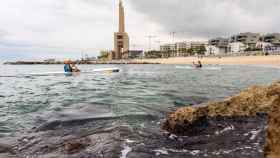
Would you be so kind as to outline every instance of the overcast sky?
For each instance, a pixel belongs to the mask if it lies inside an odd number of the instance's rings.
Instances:
[[[113,45],[113,32],[117,30],[117,6],[118,2],[115,0],[11,0],[2,0],[0,7],[0,60],[36,59],[49,58],[79,58],[82,52],[89,54],[89,56],[97,56],[100,50],[108,49],[112,49]],[[226,37],[239,32],[247,32],[247,31],[264,33],[267,32],[280,32],[280,0],[171,0],[124,0],[126,13],[126,27],[131,39],[131,48],[135,49],[144,48],[148,48],[148,40],[146,36],[156,34],[157,38],[152,40],[153,47],[157,48],[159,39],[163,43],[172,42],[170,32],[176,32],[175,37],[175,41],[184,40],[205,40],[212,37],[222,36]]]

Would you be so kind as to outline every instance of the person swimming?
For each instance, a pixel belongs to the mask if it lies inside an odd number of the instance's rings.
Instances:
[[[197,68],[202,68],[203,66],[202,67],[202,62],[199,60],[197,64],[194,62],[193,63],[194,67]]]

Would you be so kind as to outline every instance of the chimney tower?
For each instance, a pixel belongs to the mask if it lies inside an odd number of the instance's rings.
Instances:
[[[125,59],[128,58],[129,48],[129,37],[125,30],[125,12],[122,0],[120,0],[119,3],[119,32],[115,32],[114,35],[114,52],[113,59],[117,59],[117,60],[121,59]]]

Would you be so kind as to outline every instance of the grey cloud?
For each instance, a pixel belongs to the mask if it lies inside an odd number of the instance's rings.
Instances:
[[[280,6],[280,0],[267,0],[263,1],[257,0],[134,0],[130,2],[136,10],[148,16],[153,21],[161,25],[166,32],[179,31],[184,36],[206,37],[227,36],[231,35],[231,34],[245,31],[258,32],[262,33],[267,32],[280,32],[279,22],[280,16],[279,12]]]

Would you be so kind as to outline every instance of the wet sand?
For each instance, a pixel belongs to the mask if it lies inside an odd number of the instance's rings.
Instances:
[[[280,55],[274,55],[272,56],[246,56],[228,57],[224,57],[220,58],[216,57],[205,57],[199,60],[201,60],[203,64],[213,64],[232,65],[267,65],[280,66]],[[173,57],[171,58],[167,58],[151,59],[147,59],[137,60],[135,61],[142,62],[154,63],[167,64],[192,64],[194,60],[195,61],[197,61],[199,59],[196,57]]]

